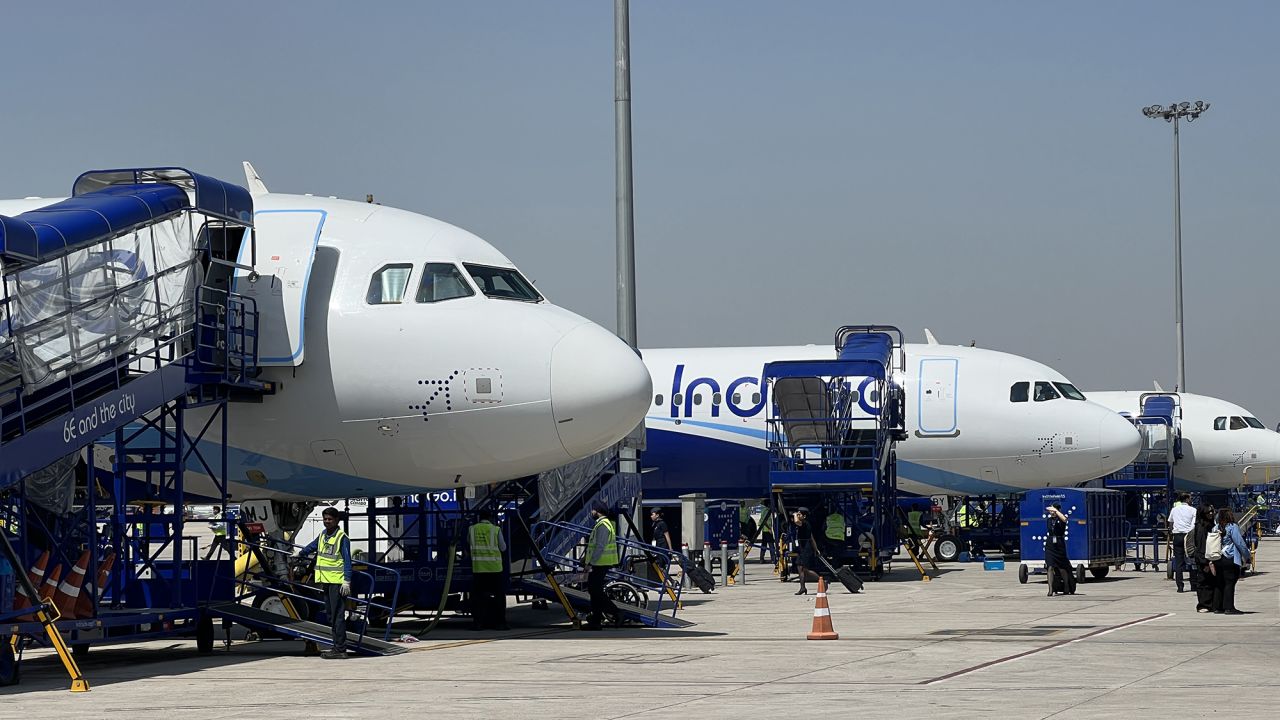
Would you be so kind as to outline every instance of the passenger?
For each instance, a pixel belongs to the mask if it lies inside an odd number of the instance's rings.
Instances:
[[[495,511],[487,509],[481,512],[478,521],[469,528],[468,536],[472,567],[472,611],[473,621],[471,629],[478,630],[489,628],[508,631],[506,620],[506,591],[503,579],[503,556],[506,546],[501,530],[497,525]]]
[[[1182,493],[1177,496],[1177,500],[1169,514],[1172,530],[1171,542],[1172,546],[1172,568],[1178,594],[1184,592],[1184,570],[1190,568],[1185,550],[1187,534],[1193,532],[1197,513],[1190,503],[1190,494]],[[1198,586],[1194,570],[1191,575],[1191,588],[1194,592]]]
[[[597,500],[590,509],[595,523],[588,542],[585,560],[585,568],[588,573],[588,589],[590,597],[591,609],[587,624],[583,626],[584,630],[597,631],[601,629],[602,623],[607,616],[613,616],[618,624],[622,621],[617,608],[604,591],[605,582],[608,571],[619,564],[619,556],[616,539],[616,530],[612,521],[608,518],[609,512],[607,505]]]
[[[1220,533],[1221,557],[1216,564],[1219,577],[1219,582],[1215,589],[1214,613],[1237,615],[1244,614],[1235,607],[1235,589],[1243,568],[1250,560],[1250,553],[1232,512],[1225,508],[1218,512],[1216,530]]]
[[[345,598],[350,594],[351,556],[349,539],[339,525],[341,513],[336,507],[326,507],[321,515],[325,531],[302,550],[300,557],[316,553],[315,581],[324,594],[326,611],[330,621],[333,648],[321,654],[323,659],[346,659],[346,617]]]
[[[799,595],[807,595],[807,583],[810,579],[817,580],[817,574],[810,569],[817,564],[817,551],[816,542],[811,527],[807,521],[809,508],[801,507],[795,512],[792,531],[792,536],[797,548],[797,574],[799,579],[800,589],[794,594]]]
[[[1047,530],[1045,542],[1045,566],[1049,582],[1048,596],[1052,596],[1060,592],[1067,594],[1075,594],[1075,585],[1073,571],[1067,554],[1066,545],[1067,516],[1062,513],[1060,503],[1056,502],[1046,509],[1046,522]],[[1062,591],[1055,590],[1055,581],[1060,578]]]
[[[1213,608],[1216,580],[1213,564],[1206,558],[1206,547],[1207,537],[1214,525],[1214,507],[1206,503],[1201,505],[1197,513],[1196,523],[1190,537],[1190,548],[1186,553],[1193,566],[1193,585],[1197,593],[1197,612],[1210,613]]]
[[[653,544],[660,548],[670,550],[674,549],[668,527],[663,518],[663,514],[661,508],[653,508],[650,515],[652,526],[652,538]]]

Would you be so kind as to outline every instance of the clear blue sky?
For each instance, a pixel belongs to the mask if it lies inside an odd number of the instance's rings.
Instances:
[[[1143,105],[1205,98],[1214,109],[1182,134],[1188,387],[1245,404],[1272,426],[1280,417],[1274,365],[1280,351],[1272,316],[1280,260],[1275,86],[1280,5],[1265,2],[897,3],[636,0],[631,10],[641,346],[824,342],[840,323],[894,322],[918,340],[925,325],[945,341],[1009,350],[1050,363],[1087,389],[1147,389],[1154,378],[1173,386],[1171,131],[1139,113]],[[239,180],[239,160],[252,160],[273,190],[377,199],[452,222],[484,236],[513,258],[551,298],[612,328],[614,248],[612,2],[596,2],[26,3],[6,11],[8,33],[0,47],[8,104],[0,120],[7,141],[0,197],[65,194],[77,173],[95,167],[172,163]]]

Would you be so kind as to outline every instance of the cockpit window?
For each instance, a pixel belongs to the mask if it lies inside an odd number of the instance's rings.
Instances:
[[[474,292],[460,271],[455,265],[448,263],[427,263],[424,268],[424,273],[416,297],[417,302],[424,303],[431,303],[451,299],[472,296]]]
[[[1252,417],[1245,417],[1244,419],[1249,426],[1253,428],[1260,429],[1265,429],[1265,425],[1261,421],[1256,418]]]
[[[1087,399],[1076,387],[1069,383],[1055,382],[1054,385],[1066,399],[1082,401]]]
[[[1248,428],[1248,425],[1242,417],[1232,416],[1230,419],[1230,430],[1243,429]]]
[[[1053,387],[1052,383],[1044,381],[1035,381],[1034,400],[1037,402],[1047,401],[1060,398],[1059,394]]]
[[[366,297],[367,303],[372,305],[381,304],[394,304],[401,303],[404,297],[412,271],[412,264],[390,264],[382,267],[372,276]]]
[[[1029,398],[1029,382],[1020,382],[1012,384],[1010,391],[1010,402],[1027,402]]]
[[[530,283],[516,269],[469,264],[463,265],[482,292],[490,298],[507,299],[531,302],[539,302],[543,299]]]
[[[1225,416],[1221,416],[1214,419],[1214,430],[1226,430],[1227,419]]]

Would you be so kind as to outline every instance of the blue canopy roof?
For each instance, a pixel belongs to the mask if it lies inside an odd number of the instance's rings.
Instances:
[[[99,171],[83,174],[76,181],[72,198],[13,217],[0,216],[0,256],[31,262],[41,262],[102,241],[136,228],[157,222],[191,206],[187,191],[194,190],[196,198],[195,208],[209,215],[246,225],[252,225],[252,199],[244,188],[176,168]]]
[[[169,183],[194,193],[196,210],[212,216],[248,226],[252,226],[253,206],[251,195],[247,189],[212,177],[195,173],[180,167],[121,169],[89,171],[78,177],[73,186],[73,196],[95,192],[109,186],[153,182]]]
[[[885,379],[892,362],[893,339],[886,333],[859,333],[848,337],[836,360],[813,360],[779,361],[767,363],[764,369],[764,378],[801,377],[871,377]]]
[[[187,194],[181,189],[169,184],[118,185],[87,195],[75,197],[13,217],[0,216],[0,255],[33,262],[40,262],[98,242],[175,213],[188,206]]]

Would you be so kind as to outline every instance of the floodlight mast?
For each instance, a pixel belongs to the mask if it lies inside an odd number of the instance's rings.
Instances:
[[[1172,103],[1168,106],[1154,105],[1144,107],[1142,111],[1145,116],[1152,119],[1162,119],[1173,124],[1174,194],[1174,265],[1176,353],[1177,375],[1175,391],[1186,392],[1185,373],[1183,299],[1180,199],[1179,121],[1183,119],[1190,123],[1202,116],[1210,107],[1209,103],[1198,100],[1193,102]]]

